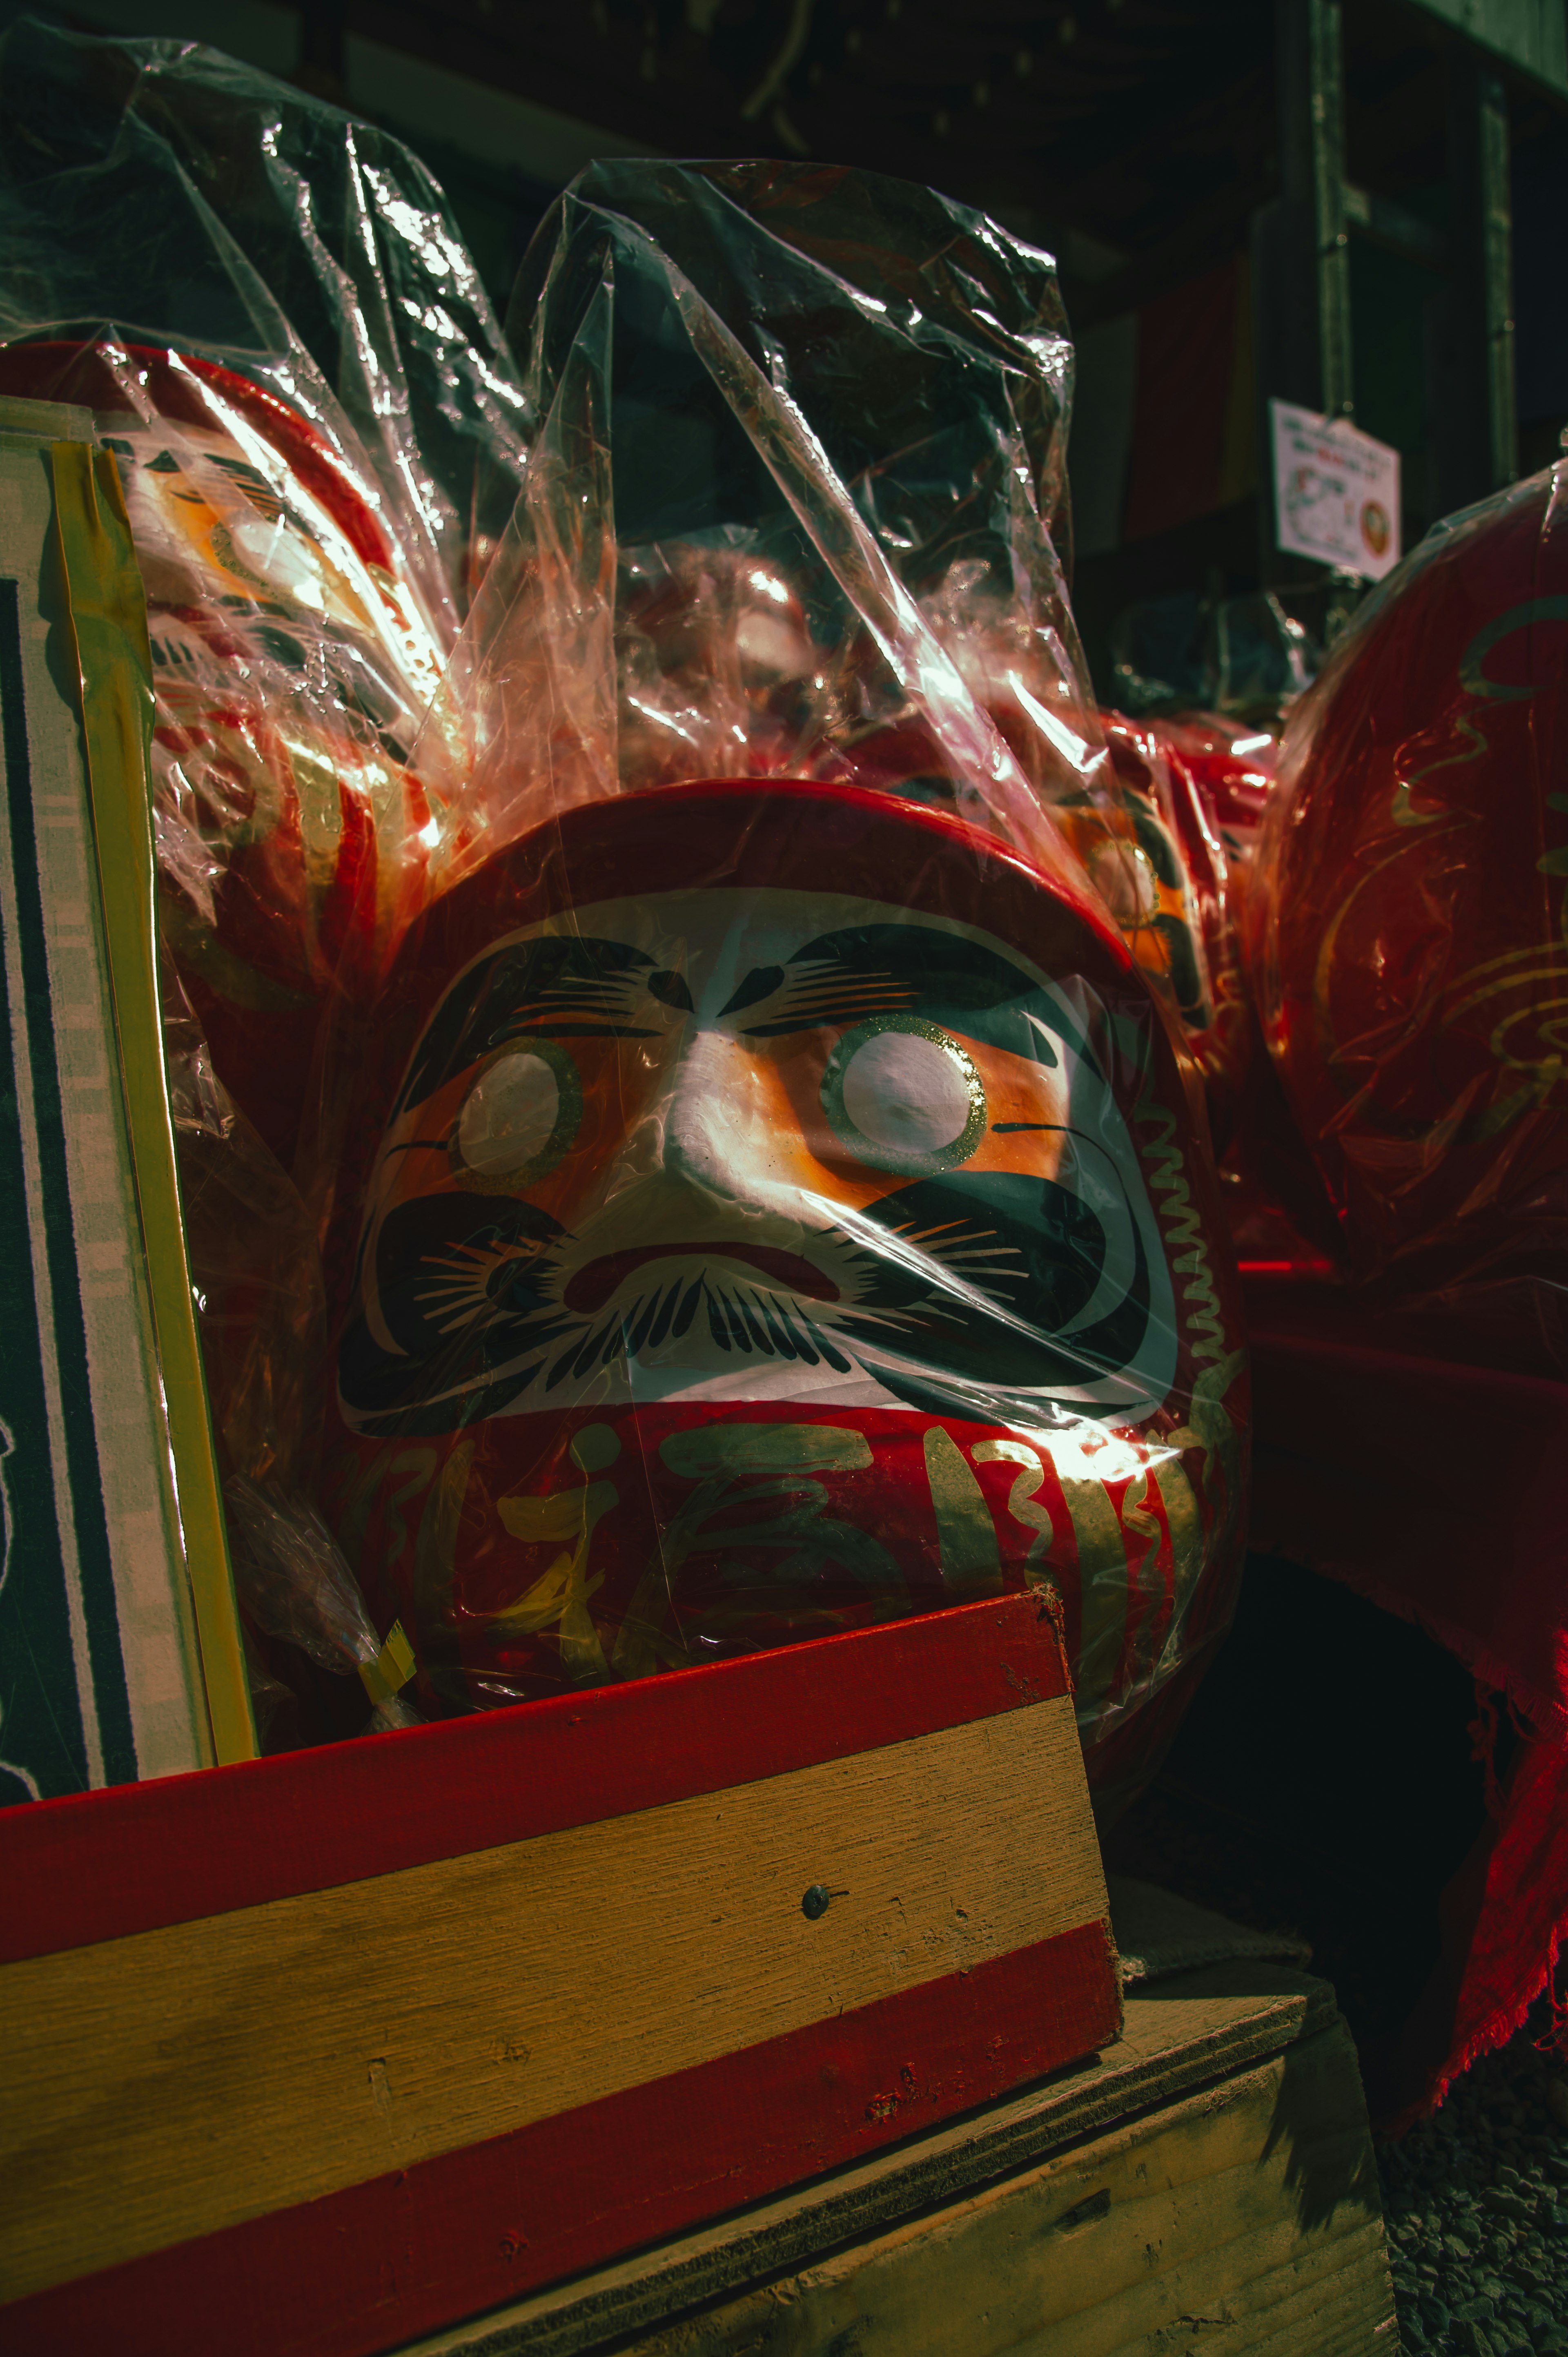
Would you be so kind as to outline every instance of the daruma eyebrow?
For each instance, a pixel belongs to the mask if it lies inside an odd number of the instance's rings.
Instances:
[[[629,1021],[637,996],[660,982],[665,1004],[675,978],[655,971],[651,956],[625,943],[591,937],[555,937],[503,946],[472,966],[443,1000],[420,1045],[399,1098],[399,1113],[423,1102],[484,1055],[532,1032],[555,1038],[650,1038],[654,1027]]]
[[[778,974],[775,991],[786,994],[779,1015],[748,1029],[748,1036],[767,1037],[814,1024],[852,1020],[870,1013],[910,1010],[928,1002],[955,1011],[990,1007],[1029,992],[1030,980],[1015,966],[981,944],[926,926],[871,924],[837,930],[804,944]]]
[[[1026,1003],[1038,996],[1038,985],[1026,973],[987,945],[934,927],[911,923],[853,926],[817,937],[796,952],[786,967],[754,971],[724,1012],[767,1002],[768,1018],[745,1028],[746,1038],[767,1039],[814,1028],[844,1027],[877,1015],[913,1013],[1036,1062],[1054,1066],[1059,1061],[1049,1030]]]

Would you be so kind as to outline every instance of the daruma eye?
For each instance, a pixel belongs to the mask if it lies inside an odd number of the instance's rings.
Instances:
[[[874,1017],[845,1033],[828,1061],[822,1087],[822,1102],[836,1136],[857,1159],[877,1168],[915,1175],[928,1175],[958,1166],[972,1156],[986,1129],[986,1103],[981,1077],[962,1044],[938,1027],[908,1015]]]
[[[501,1054],[484,1070],[463,1100],[451,1143],[452,1171],[461,1183],[478,1191],[510,1191],[545,1174],[564,1154],[576,1133],[582,1112],[581,1085],[570,1057],[551,1042]]]

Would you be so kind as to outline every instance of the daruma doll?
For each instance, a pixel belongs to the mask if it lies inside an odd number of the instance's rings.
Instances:
[[[0,349],[0,392],[91,405],[100,438],[116,459],[146,597],[155,721],[149,756],[161,934],[225,1088],[285,1168],[295,1160],[317,1028],[333,985],[362,986],[378,950],[419,900],[430,806],[409,759],[441,672],[438,639],[387,524],[374,479],[273,389],[200,356],[103,339],[96,343],[36,342]]]
[[[1487,1278],[1568,1281],[1568,535],[1562,465],[1442,525],[1385,586],[1290,721],[1279,788],[1267,811],[1251,899],[1249,957],[1263,1028],[1293,1112],[1330,1194],[1350,1266],[1411,1292]]]
[[[456,1712],[672,1669],[1028,1587],[1058,1620],[1073,1660],[1091,1770],[1108,1795],[1134,1780],[1175,1696],[1228,1618],[1244,1505],[1246,1377],[1233,1286],[1166,1022],[1107,914],[960,819],[856,786],[737,780],[676,785],[577,807],[505,850],[430,907],[403,942],[373,1025],[359,1105],[358,1240],[340,1254],[337,1446],[328,1503],[382,1622],[397,1615],[416,1643],[424,1707]]]

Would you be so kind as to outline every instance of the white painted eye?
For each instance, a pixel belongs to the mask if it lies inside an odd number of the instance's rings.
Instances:
[[[846,1065],[843,1079],[843,1106],[851,1122],[871,1143],[901,1153],[924,1156],[941,1151],[958,1141],[970,1120],[971,1103],[967,1076],[955,1059],[929,1039],[889,1031],[863,1044]]]
[[[464,1100],[457,1121],[453,1157],[459,1172],[484,1185],[538,1176],[564,1152],[575,1128],[582,1103],[574,1068],[560,1049],[552,1048],[542,1052],[532,1049],[503,1055],[485,1070]]]
[[[514,1170],[521,1164],[532,1161],[548,1143],[560,1114],[560,1089],[556,1074],[543,1059],[532,1052],[503,1057],[485,1072],[466,1098],[458,1119],[457,1142],[466,1165],[481,1175],[492,1176]]]
[[[935,1026],[912,1017],[876,1017],[846,1034],[831,1058],[822,1088],[824,1109],[843,1142],[861,1159],[880,1167],[916,1174],[949,1168],[968,1158],[983,1135],[986,1119],[984,1093],[979,1074],[962,1045]]]

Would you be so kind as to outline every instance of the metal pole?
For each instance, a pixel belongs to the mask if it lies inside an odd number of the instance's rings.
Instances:
[[[1338,0],[1276,0],[1276,81],[1281,162],[1279,196],[1253,217],[1251,250],[1258,410],[1260,572],[1264,582],[1311,579],[1315,568],[1276,551],[1269,402],[1273,397],[1330,414],[1350,414],[1354,403],[1345,187],[1342,11]]]
[[[1438,514],[1466,505],[1511,482],[1519,471],[1513,345],[1509,135],[1507,95],[1495,75],[1471,48],[1455,46],[1448,57],[1447,162],[1453,210],[1449,279],[1434,307],[1429,379],[1434,503]]]
[[[1485,312],[1487,369],[1487,391],[1489,489],[1501,489],[1517,479],[1519,465],[1515,380],[1509,126],[1506,92],[1496,77],[1485,76],[1478,93],[1482,296]]]
[[[1316,262],[1321,409],[1329,414],[1349,415],[1354,407],[1348,245],[1345,208],[1345,157],[1342,27],[1340,0],[1297,0],[1305,8],[1310,59],[1311,153],[1313,219]]]

